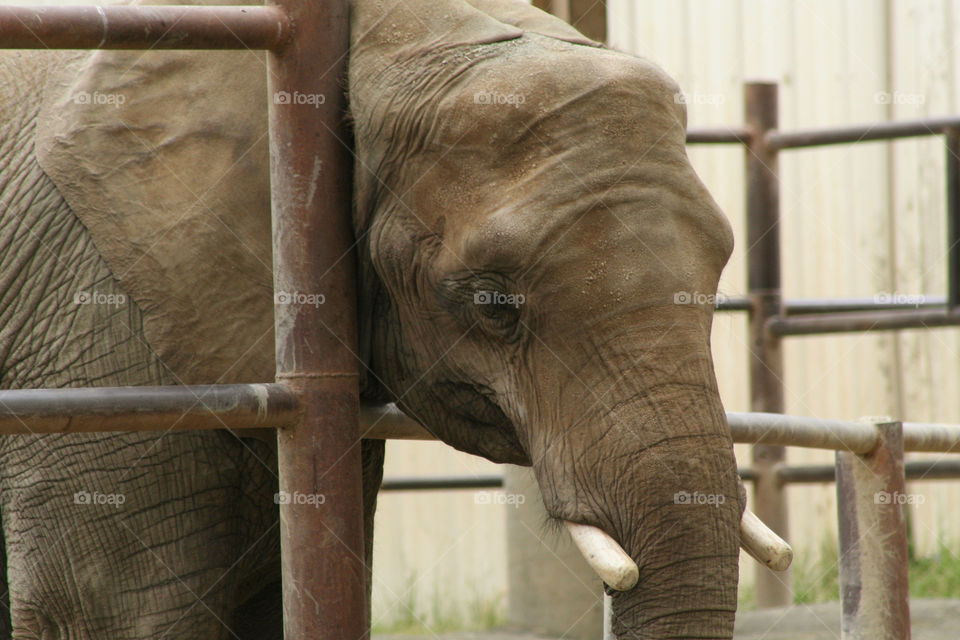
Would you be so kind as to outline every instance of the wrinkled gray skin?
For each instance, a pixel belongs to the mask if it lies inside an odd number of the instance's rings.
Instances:
[[[714,377],[710,351],[711,307],[673,303],[676,292],[713,293],[733,245],[729,226],[690,166],[684,150],[685,113],[674,83],[651,64],[632,57],[541,35],[491,36],[460,1],[412,14],[403,3],[354,0],[349,87],[355,131],[361,346],[366,368],[361,390],[367,400],[393,400],[451,445],[491,460],[533,465],[549,516],[601,527],[620,542],[641,568],[637,588],[613,595],[617,638],[731,638],[736,600],[740,500],[731,443]],[[275,465],[270,443],[223,433],[9,437],[0,441],[0,497],[14,638],[279,638]],[[5,388],[166,384],[177,382],[145,337],[143,312],[134,301],[121,306],[72,304],[75,291],[125,294],[90,236],[32,155],[43,67],[30,57],[20,67],[0,64],[0,156],[0,381]],[[382,464],[382,448],[364,441],[367,525]],[[74,491],[123,492],[123,507],[75,505]],[[678,491],[723,495],[721,506],[675,504]],[[475,304],[475,294],[523,294],[524,304]],[[477,92],[524,95],[523,104],[478,104]],[[498,16],[505,3],[475,0],[473,4]]]

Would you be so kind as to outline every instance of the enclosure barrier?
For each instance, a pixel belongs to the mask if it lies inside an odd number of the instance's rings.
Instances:
[[[718,302],[717,310],[749,312],[750,410],[760,412],[785,413],[781,340],[788,336],[847,332],[954,326],[960,324],[960,141],[960,117],[942,117],[900,122],[885,122],[790,132],[778,131],[778,89],[775,83],[753,82],[744,86],[744,126],[724,129],[689,129],[687,139],[689,143],[719,144],[740,143],[745,149],[746,195],[747,297]],[[865,299],[809,300],[784,300],[782,295],[778,157],[781,152],[815,146],[889,140],[942,134],[945,138],[947,203],[947,297],[929,298],[927,303],[917,305]],[[752,448],[753,503],[758,516],[782,537],[789,539],[788,509],[784,489],[784,445],[777,443],[760,443]],[[792,602],[791,574],[775,575],[759,566],[756,575],[757,606],[785,606]]]
[[[129,430],[187,429],[277,427],[281,490],[313,492],[323,478],[328,498],[325,510],[299,510],[292,504],[280,505],[285,638],[367,638],[363,586],[357,378],[354,280],[351,255],[349,158],[337,135],[345,106],[341,88],[348,43],[347,0],[279,0],[265,7],[0,7],[0,48],[141,49],[267,49],[270,92],[295,90],[327,95],[324,105],[270,105],[272,209],[276,290],[323,290],[329,303],[320,307],[275,306],[277,383],[257,385],[139,388],[135,391],[90,389],[0,392],[2,434]],[[747,147],[748,297],[719,307],[750,312],[752,410],[783,414],[781,337],[814,333],[960,325],[960,159],[960,117],[785,133],[777,131],[777,87],[767,83],[750,83],[745,87],[746,125],[736,129],[690,130],[690,143],[739,143]],[[777,153],[791,148],[937,134],[946,136],[948,180],[948,295],[944,303],[911,310],[870,301],[821,301],[813,306],[781,299]],[[838,488],[858,485],[862,467],[896,465],[897,437],[879,425],[873,436],[835,424],[819,430],[760,417],[744,428],[755,440],[752,471],[757,514],[784,537],[788,529],[780,479],[786,433],[826,448],[844,448],[847,437],[854,447],[838,476]],[[763,569],[758,576],[759,605],[788,602],[791,591]],[[391,437],[417,437],[418,430],[387,410],[369,419]],[[906,429],[904,444],[942,445],[953,428],[937,427],[926,430]],[[855,524],[891,521],[859,501]],[[845,585],[857,578],[869,593],[875,578],[849,566]],[[870,441],[893,457],[876,461],[863,449]],[[340,554],[322,553],[318,538],[346,551]],[[323,168],[316,180],[307,179],[318,160]],[[730,416],[735,438],[741,418]],[[755,425],[770,424],[774,436]]]
[[[164,6],[0,7],[0,48],[140,49],[268,49],[268,91],[326,95],[323,105],[269,104],[269,120],[274,273],[274,290],[325,292],[327,305],[275,305],[276,384],[205,387],[169,387],[129,390],[78,389],[53,392],[7,392],[0,401],[7,403],[7,433],[84,431],[108,429],[140,430],[274,427],[278,428],[279,490],[313,495],[322,484],[327,499],[324,510],[280,503],[284,637],[290,640],[368,638],[364,581],[359,435],[357,430],[358,384],[351,218],[350,161],[341,133],[345,103],[342,88],[349,41],[347,0],[277,0],[269,6],[216,7]],[[9,418],[16,406],[30,408],[19,418]]]
[[[842,638],[846,640],[900,640],[910,637],[909,592],[905,490],[904,451],[960,452],[960,425],[884,422],[868,424],[774,414],[727,412],[733,442],[743,443],[799,446],[836,450],[839,576]],[[427,439],[430,433],[411,420],[407,428],[411,433],[419,430],[418,439]],[[613,612],[606,606],[605,636],[611,640],[609,619]],[[493,486],[494,478],[478,479],[477,486]],[[369,436],[379,435],[372,414]],[[425,488],[415,484],[407,488]]]

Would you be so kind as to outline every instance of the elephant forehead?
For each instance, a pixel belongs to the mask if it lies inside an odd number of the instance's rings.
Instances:
[[[684,142],[685,111],[675,82],[655,65],[640,58],[608,50],[562,42],[528,33],[523,38],[496,45],[499,55],[485,58],[462,75],[440,99],[436,133],[431,142],[444,148],[476,146],[510,151],[519,146],[551,152],[585,143],[628,144],[635,151]]]

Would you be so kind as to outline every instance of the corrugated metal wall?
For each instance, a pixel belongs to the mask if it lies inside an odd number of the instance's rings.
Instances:
[[[688,98],[691,127],[742,123],[742,84],[749,79],[772,79],[780,84],[780,123],[783,130],[958,113],[960,86],[960,0],[608,0],[610,44],[652,59],[677,79]],[[945,244],[944,151],[940,137],[886,143],[878,142],[787,152],[781,155],[784,293],[788,298],[945,294]],[[785,351],[787,410],[795,414],[851,419],[869,415],[890,415],[918,421],[960,422],[960,329],[788,339]],[[407,575],[418,575],[418,599],[437,593],[462,605],[478,595],[488,598],[504,589],[503,508],[474,504],[472,492],[432,496],[386,495],[378,519],[376,610],[381,614]],[[743,158],[739,148],[691,147],[690,155],[700,174],[732,222],[739,244],[721,282],[721,292],[736,296],[745,293]],[[914,513],[914,534],[921,550],[933,548],[940,539],[956,548],[960,535],[960,484],[915,482],[911,489],[927,499]],[[720,314],[714,326],[714,351],[721,390],[728,410],[748,410],[745,317]],[[792,540],[799,556],[815,551],[824,536],[837,531],[832,487],[790,487]],[[387,474],[497,471],[495,467],[436,446],[390,443]],[[832,462],[832,453],[790,449],[788,463]],[[749,451],[738,446],[740,464],[749,466]],[[752,580],[752,566],[745,562],[744,581]]]

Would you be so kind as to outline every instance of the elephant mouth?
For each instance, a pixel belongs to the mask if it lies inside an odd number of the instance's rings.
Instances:
[[[515,425],[494,400],[495,394],[491,389],[478,385],[456,381],[434,383],[431,390],[437,405],[443,407],[445,414],[443,424],[437,424],[438,433],[443,440],[456,448],[486,457],[495,462],[530,466],[531,462],[527,450],[520,441]]]
[[[477,385],[459,382],[447,382],[437,385],[438,394],[451,413],[469,422],[479,425],[514,431],[513,424],[498,405],[491,399],[495,395],[491,389]]]

